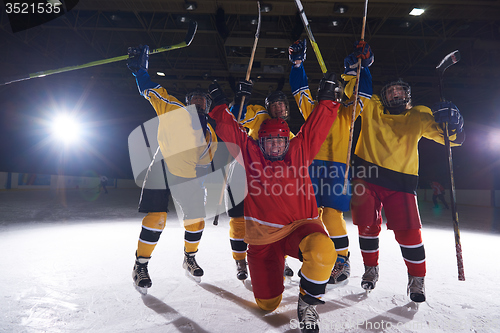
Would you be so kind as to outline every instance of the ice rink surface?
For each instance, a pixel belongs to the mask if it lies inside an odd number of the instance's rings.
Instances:
[[[108,194],[98,194],[91,190],[45,191],[0,191],[0,250],[3,262],[0,274],[0,332],[214,332],[301,332],[295,327],[299,280],[296,274],[286,286],[281,305],[272,313],[261,312],[255,304],[252,292],[236,279],[235,264],[230,251],[228,217],[222,214],[218,227],[212,225],[212,218],[208,219],[196,259],[205,272],[200,284],[185,276],[182,268],[184,231],[174,211],[168,214],[167,224],[150,262],[149,270],[154,285],[144,297],[134,289],[131,274],[143,214],[137,212],[139,189],[110,189]],[[407,274],[400,250],[392,232],[383,228],[380,238],[380,278],[375,290],[368,295],[359,287],[363,266],[357,238],[357,230],[352,224],[350,215],[346,214],[350,243],[352,271],[348,286],[326,290],[326,304],[318,307],[324,332],[500,332],[500,210],[488,207],[458,206],[466,280],[458,282],[453,230],[450,211],[435,209],[427,202],[420,202],[420,209],[427,260],[426,292],[428,301],[417,306],[406,295]],[[300,262],[290,257],[287,261],[296,273],[300,267]]]

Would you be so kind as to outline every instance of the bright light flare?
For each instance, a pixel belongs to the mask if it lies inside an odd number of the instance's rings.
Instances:
[[[53,137],[59,141],[66,143],[70,143],[78,141],[81,133],[79,124],[75,119],[67,115],[60,115],[54,119],[51,128]]]
[[[500,129],[493,129],[495,130],[491,130],[489,134],[488,142],[491,150],[496,152],[500,151]]]
[[[425,11],[425,9],[419,8],[415,8],[417,7],[413,8],[409,14],[410,15],[414,16],[418,16],[422,15]]]

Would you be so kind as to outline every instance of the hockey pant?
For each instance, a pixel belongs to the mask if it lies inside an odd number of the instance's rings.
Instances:
[[[360,247],[365,265],[370,266],[378,266],[379,246],[379,240],[378,236],[381,230],[382,218],[382,209],[383,207],[387,221],[387,228],[393,230],[400,247],[409,274],[415,276],[425,276],[426,271],[425,258],[425,252],[420,231],[421,225],[416,196],[410,193],[393,190],[358,179],[354,181],[357,186],[362,185],[364,190],[360,193],[354,192],[351,203],[353,223],[358,226]]]

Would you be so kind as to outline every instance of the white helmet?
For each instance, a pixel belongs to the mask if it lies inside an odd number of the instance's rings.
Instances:
[[[210,96],[207,92],[200,88],[195,88],[195,89],[187,94],[185,100],[187,105],[195,104],[196,106],[197,112],[200,114],[207,114],[210,110],[210,108],[212,100]],[[204,106],[198,103],[193,103],[193,97],[194,97],[197,96],[204,98],[205,102]]]

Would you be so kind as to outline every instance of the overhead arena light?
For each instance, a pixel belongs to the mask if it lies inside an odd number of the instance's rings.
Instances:
[[[197,9],[197,4],[196,2],[186,1],[185,4],[185,9],[189,11],[193,11]]]
[[[334,12],[340,14],[345,14],[347,11],[348,7],[344,5],[335,5],[334,8]]]
[[[261,7],[261,12],[266,13],[270,12],[272,9],[272,5],[270,4],[262,4]]]
[[[419,16],[423,14],[425,11],[425,9],[415,7],[410,11],[409,15],[415,16]]]
[[[62,114],[53,119],[51,126],[52,134],[55,139],[62,142],[67,143],[71,143],[76,141],[79,139],[81,132],[80,127],[77,120],[68,115]]]

